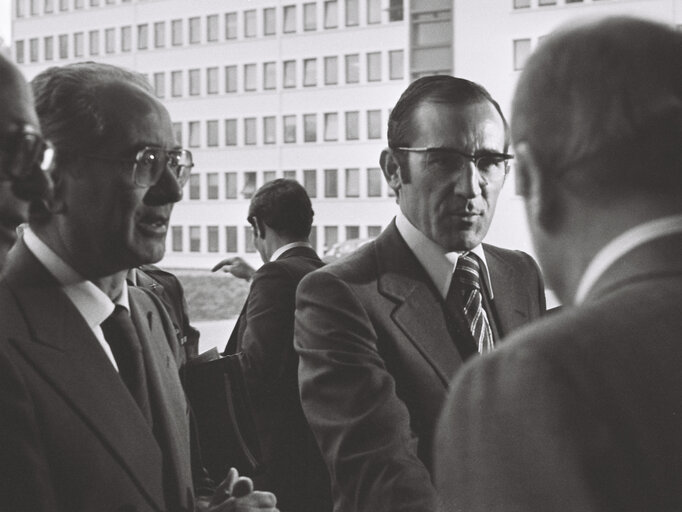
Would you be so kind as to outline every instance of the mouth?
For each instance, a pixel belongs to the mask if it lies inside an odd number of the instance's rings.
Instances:
[[[148,212],[138,219],[137,224],[138,228],[144,233],[149,236],[165,236],[168,230],[169,216],[154,212]]]

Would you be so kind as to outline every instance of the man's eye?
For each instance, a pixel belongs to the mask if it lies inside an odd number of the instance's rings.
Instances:
[[[499,157],[491,156],[486,156],[478,159],[477,162],[477,166],[480,170],[487,171],[493,170],[499,167],[504,163],[504,159]]]
[[[146,152],[142,155],[141,162],[141,163],[145,164],[152,165],[158,160],[158,155],[154,152]]]

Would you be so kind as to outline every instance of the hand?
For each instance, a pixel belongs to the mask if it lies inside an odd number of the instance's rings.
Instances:
[[[202,512],[279,512],[276,508],[276,497],[272,493],[253,490],[253,483],[251,479],[247,477],[239,477],[237,470],[235,468],[231,468],[226,478],[218,487],[209,502],[197,502],[197,511]]]
[[[233,257],[231,258],[227,258],[221,261],[210,270],[214,272],[223,267],[223,271],[231,274],[238,278],[250,281],[256,270],[240,257]]]

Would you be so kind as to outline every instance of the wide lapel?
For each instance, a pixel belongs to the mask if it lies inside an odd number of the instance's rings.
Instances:
[[[391,318],[434,370],[446,388],[451,378],[462,363],[462,359],[453,342],[447,327],[442,302],[435,289],[431,284],[427,275],[398,232],[393,222],[375,242],[375,254],[379,270],[378,285],[378,292],[396,303]]]
[[[161,462],[161,453],[149,427],[132,397],[87,324],[54,279],[20,241],[14,249],[6,268],[6,280],[25,319],[28,331],[25,339],[10,338],[17,348],[42,376],[84,420],[102,441],[106,449],[112,452],[112,461],[119,461],[141,492],[157,510],[164,510],[163,486],[158,469]]]
[[[166,461],[165,468],[173,498],[171,503],[178,503],[185,507],[189,507],[188,492],[191,497],[191,478],[188,415],[188,407],[180,381],[176,359],[169,345],[169,337],[174,336],[172,324],[169,316],[162,319],[160,315],[167,315],[161,304],[155,304],[144,291],[129,287],[129,295],[132,320],[135,326],[143,349],[149,395],[153,410],[154,424],[154,433],[162,449]]]

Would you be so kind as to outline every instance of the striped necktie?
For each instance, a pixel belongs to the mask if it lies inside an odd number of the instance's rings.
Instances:
[[[465,316],[469,324],[471,332],[476,343],[478,352],[482,354],[491,351],[494,347],[494,343],[492,333],[486,312],[483,307],[480,279],[480,266],[476,257],[471,253],[465,253],[458,258],[450,290],[457,286],[462,296]]]

